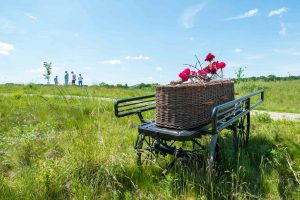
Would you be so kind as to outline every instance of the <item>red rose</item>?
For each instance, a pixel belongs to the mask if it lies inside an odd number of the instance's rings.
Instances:
[[[191,71],[192,76],[193,75],[196,75],[198,73],[195,71]]]
[[[187,68],[180,73],[183,73],[189,75],[190,75],[190,70],[191,69]]]
[[[218,69],[218,67],[216,67],[220,64],[219,63],[218,61],[213,61],[215,62],[212,62],[211,66],[213,66],[213,67]]]
[[[183,81],[187,81],[189,77],[190,76],[185,73],[182,73],[182,71],[179,75],[179,76]]]
[[[186,68],[186,69],[182,71],[179,75],[179,76],[183,81],[187,81],[191,72],[189,68]]]
[[[215,65],[211,65],[210,68],[211,74],[216,74],[217,70],[217,67]]]
[[[206,56],[205,61],[206,61],[210,62],[216,57],[212,54],[210,53]]]
[[[222,69],[226,67],[226,64],[223,62],[221,62],[217,64],[217,68],[220,69]]]
[[[204,70],[208,73],[215,74],[216,74],[217,70],[217,66],[216,68],[215,64],[212,64],[208,66],[203,69]]]
[[[198,71],[198,75],[203,76],[201,77],[206,77],[207,76],[207,72],[203,69]]]
[[[210,66],[208,66],[202,69],[205,71],[205,72],[210,73]]]

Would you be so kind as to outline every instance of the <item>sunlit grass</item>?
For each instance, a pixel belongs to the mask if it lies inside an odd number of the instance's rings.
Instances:
[[[244,82],[235,85],[235,89],[239,94],[239,96],[245,95],[260,89],[265,89],[265,101],[258,109],[270,111],[300,113],[300,105],[299,101],[300,97],[300,80],[294,80],[292,81],[272,81],[268,82],[260,81],[254,81]]]
[[[0,102],[0,199],[136,199],[218,199],[222,198],[237,199],[263,198],[268,199],[299,199],[300,191],[299,185],[300,157],[300,122],[274,121],[266,116],[252,117],[252,132],[249,146],[236,154],[232,147],[232,137],[229,131],[223,131],[221,142],[222,159],[217,172],[212,177],[212,182],[208,182],[208,175],[205,170],[178,165],[166,178],[161,178],[161,169],[154,166],[140,168],[136,164],[136,156],[133,148],[137,133],[137,126],[139,122],[137,117],[132,117],[117,119],[113,114],[113,103],[79,99],[48,98],[38,97],[27,97],[21,94],[8,97],[1,97]],[[153,113],[147,116],[153,118]]]
[[[100,97],[119,98],[123,98],[135,96],[139,96],[148,94],[152,94],[155,90],[152,88],[145,88],[141,89],[135,88],[127,88],[109,87],[91,86],[87,86],[80,88],[77,86],[68,86],[42,85],[29,84],[27,85],[0,85],[0,93],[6,93],[29,94],[47,94],[62,95],[62,94],[66,95],[87,96]]]

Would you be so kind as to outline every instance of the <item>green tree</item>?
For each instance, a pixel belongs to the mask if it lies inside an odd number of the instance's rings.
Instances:
[[[47,84],[50,84],[50,79],[52,72],[52,64],[51,62],[47,63],[49,62],[43,62],[43,67],[44,67],[46,71],[44,75],[43,73],[44,78],[47,80]]]
[[[238,83],[241,81],[244,76],[244,72],[246,68],[247,67],[239,67],[236,71],[235,69],[236,81]]]
[[[267,77],[268,81],[273,81],[277,80],[277,77],[274,75],[270,75]]]

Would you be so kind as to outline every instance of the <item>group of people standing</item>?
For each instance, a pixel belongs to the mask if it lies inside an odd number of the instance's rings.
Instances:
[[[72,71],[71,73],[72,77],[71,76],[72,80],[71,83],[73,84],[71,85],[76,85],[77,78],[76,74]],[[69,75],[68,71],[65,71],[65,75],[64,77],[66,87],[68,84],[69,86]],[[79,87],[82,87],[83,85],[83,78],[81,74],[79,74],[78,79],[78,83]],[[56,85],[58,85],[58,77],[57,75],[54,79],[55,86]]]

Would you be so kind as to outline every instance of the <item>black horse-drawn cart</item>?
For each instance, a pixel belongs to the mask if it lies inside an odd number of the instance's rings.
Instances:
[[[264,90],[260,90],[253,93],[217,106],[213,109],[210,123],[198,127],[190,130],[180,130],[158,127],[154,121],[145,120],[142,114],[143,112],[155,109],[155,95],[150,95],[119,100],[116,101],[114,107],[115,115],[118,117],[122,117],[137,114],[141,122],[138,128],[138,136],[135,144],[135,148],[137,151],[137,163],[140,165],[146,163],[153,162],[160,156],[173,155],[174,159],[168,166],[164,172],[165,173],[170,170],[178,158],[192,158],[202,154],[200,153],[206,151],[208,164],[211,170],[219,156],[219,146],[218,141],[219,133],[224,129],[230,129],[233,134],[233,140],[234,148],[236,149],[247,145],[249,139],[250,129],[250,111],[263,102],[264,98]],[[209,146],[203,145],[200,140],[201,140],[202,136],[211,136]],[[259,96],[258,100],[250,103],[250,99],[255,96]],[[175,147],[180,142],[184,143],[184,145]],[[191,145],[185,145],[188,141]]]

